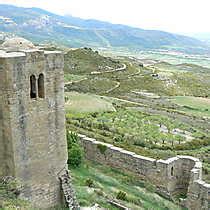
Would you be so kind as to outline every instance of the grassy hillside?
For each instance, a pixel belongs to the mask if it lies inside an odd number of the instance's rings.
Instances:
[[[109,57],[104,57],[99,54],[98,51],[94,51],[90,48],[82,48],[80,49],[72,50],[66,53],[65,56],[65,65],[64,69],[65,73],[77,74],[81,75],[84,74],[86,75],[92,73],[90,72],[99,71],[104,71],[109,70],[109,68],[115,69],[115,68],[119,67],[120,63],[120,62],[113,59]]]
[[[205,70],[203,74],[196,71],[202,68],[196,68],[196,70],[186,71],[186,68],[190,65],[178,65],[180,66],[164,63],[160,63],[147,67],[141,67],[139,63],[125,58],[121,59],[120,61],[109,58],[105,58],[90,50],[79,49],[74,51],[70,51],[65,57],[65,72],[77,75],[86,75],[88,79],[75,84],[68,87],[68,90],[72,90],[80,92],[88,92],[102,94],[116,85],[117,82],[121,82],[119,88],[110,93],[110,96],[126,97],[135,90],[136,92],[144,90],[154,93],[161,96],[167,96],[188,95],[200,97],[207,97],[210,93],[210,78],[209,69]],[[108,74],[94,75],[90,75],[91,72],[98,71],[106,71],[106,67],[115,68],[123,65],[124,62],[127,67],[126,71],[120,72],[113,72]]]
[[[189,96],[176,96],[171,99],[174,103],[179,104],[181,107],[182,105],[183,111],[184,111],[198,115],[203,116],[210,117],[210,99],[208,98],[193,97]]]
[[[77,69],[73,68],[69,64],[71,59],[66,59],[66,67],[65,71],[77,77],[81,75],[87,79],[77,81],[66,85],[66,91],[75,91],[88,94],[88,97],[83,98],[88,101],[81,104],[89,104],[88,99],[91,93],[91,97],[99,97],[114,106],[116,112],[104,111],[100,113],[93,109],[88,113],[80,113],[79,107],[77,113],[69,111],[67,114],[68,126],[70,129],[105,142],[111,143],[129,150],[134,151],[139,154],[157,158],[167,158],[179,154],[184,154],[196,156],[203,160],[204,172],[204,176],[206,180],[210,180],[210,165],[209,158],[210,142],[209,125],[210,127],[209,108],[210,86],[210,76],[208,68],[201,67],[185,63],[180,65],[163,62],[154,62],[154,64],[145,67],[140,60],[126,57],[120,57],[116,60],[103,57],[97,54],[97,63],[102,63],[106,66],[112,66],[116,61],[118,66],[126,65],[126,69],[122,71],[115,71],[107,73],[102,69],[100,74],[92,75],[90,71],[98,71],[98,66],[89,65],[86,59],[91,59],[92,51],[85,51],[91,55],[84,57],[84,49],[78,49],[76,54],[71,50],[67,55],[76,63]],[[76,100],[71,95],[69,101]],[[71,53],[77,57],[71,57]],[[82,66],[83,60],[86,65]]]
[[[66,93],[65,97],[66,103],[66,110],[67,112],[80,113],[84,113],[103,112],[111,112],[115,111],[115,109],[111,103],[103,99],[98,96],[94,96],[94,95],[78,93],[74,92],[69,92],[71,93]]]
[[[71,169],[72,174],[73,178],[73,183],[76,189],[77,195],[78,200],[81,206],[92,206],[96,203],[105,208],[111,210],[116,210],[119,209],[110,204],[108,204],[108,200],[114,200],[123,205],[134,210],[153,210],[151,209],[160,210],[180,210],[182,209],[171,202],[161,197],[154,193],[154,187],[149,184],[139,180],[139,179],[132,174],[128,173],[124,173],[114,169],[94,163],[89,162],[85,162],[80,168],[75,169]],[[117,195],[120,191],[126,193],[125,199],[119,200],[121,199],[116,199]]]

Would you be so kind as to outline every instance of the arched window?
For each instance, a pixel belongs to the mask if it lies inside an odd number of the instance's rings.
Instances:
[[[36,88],[36,79],[35,75],[31,75],[30,78],[30,97],[32,98],[36,98],[37,97]]]
[[[171,176],[174,176],[174,167],[172,167],[171,170]]]
[[[40,74],[38,80],[38,94],[39,98],[44,98],[45,97],[44,82],[44,75],[42,74]]]

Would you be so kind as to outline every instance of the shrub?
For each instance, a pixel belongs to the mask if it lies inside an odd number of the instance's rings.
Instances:
[[[97,117],[97,113],[95,113],[97,112],[93,113],[90,115],[94,118],[95,118]]]
[[[112,139],[116,142],[123,142],[124,140],[122,136],[116,136]]]
[[[135,197],[127,197],[127,201],[130,203],[132,203],[136,205],[141,206],[142,204],[141,199],[139,199]]]
[[[90,205],[88,201],[85,199],[80,199],[79,201],[79,205],[82,206],[89,206]]]
[[[68,165],[69,163],[72,167],[76,167],[80,166],[80,165],[82,162],[83,153],[81,147],[77,144],[73,143],[70,149],[69,148],[69,152],[68,154],[69,156],[68,161]]]
[[[70,149],[71,148],[73,144],[78,144],[79,137],[78,136],[76,133],[67,131],[67,136],[68,148]]]
[[[88,178],[87,180],[86,178],[85,185],[89,187],[94,187],[94,181],[92,179]]]
[[[145,141],[139,140],[135,140],[134,143],[134,145],[142,147],[145,147],[146,145]]]
[[[116,196],[116,198],[120,200],[124,200],[125,202],[127,195],[125,192],[121,191],[119,191]]]
[[[69,97],[67,96],[65,96],[65,101],[66,103],[69,99]]]
[[[101,154],[105,154],[106,150],[107,150],[107,146],[102,144],[98,144],[97,147],[99,150]]]

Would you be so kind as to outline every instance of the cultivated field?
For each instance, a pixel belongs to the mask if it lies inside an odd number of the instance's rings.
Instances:
[[[189,96],[176,96],[171,99],[171,101],[181,106],[182,106],[184,112],[191,113],[196,115],[210,117],[210,99],[208,98],[197,97]]]
[[[99,96],[88,94],[79,93],[75,92],[70,92],[65,94],[65,98],[66,102],[65,105],[67,113],[69,112],[76,113],[93,113],[98,112],[96,113],[103,112],[114,112],[115,110],[114,106],[109,102],[107,100],[103,99]]]

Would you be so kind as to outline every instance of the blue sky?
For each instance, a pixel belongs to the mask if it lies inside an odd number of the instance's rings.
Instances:
[[[12,4],[27,7],[33,7],[31,6],[42,8],[58,14],[70,14],[79,17],[89,19],[89,18],[107,21],[114,23],[119,23],[149,29],[163,30],[173,32],[185,34],[205,32],[210,32],[209,21],[210,23],[210,0],[0,0],[0,3]]]

